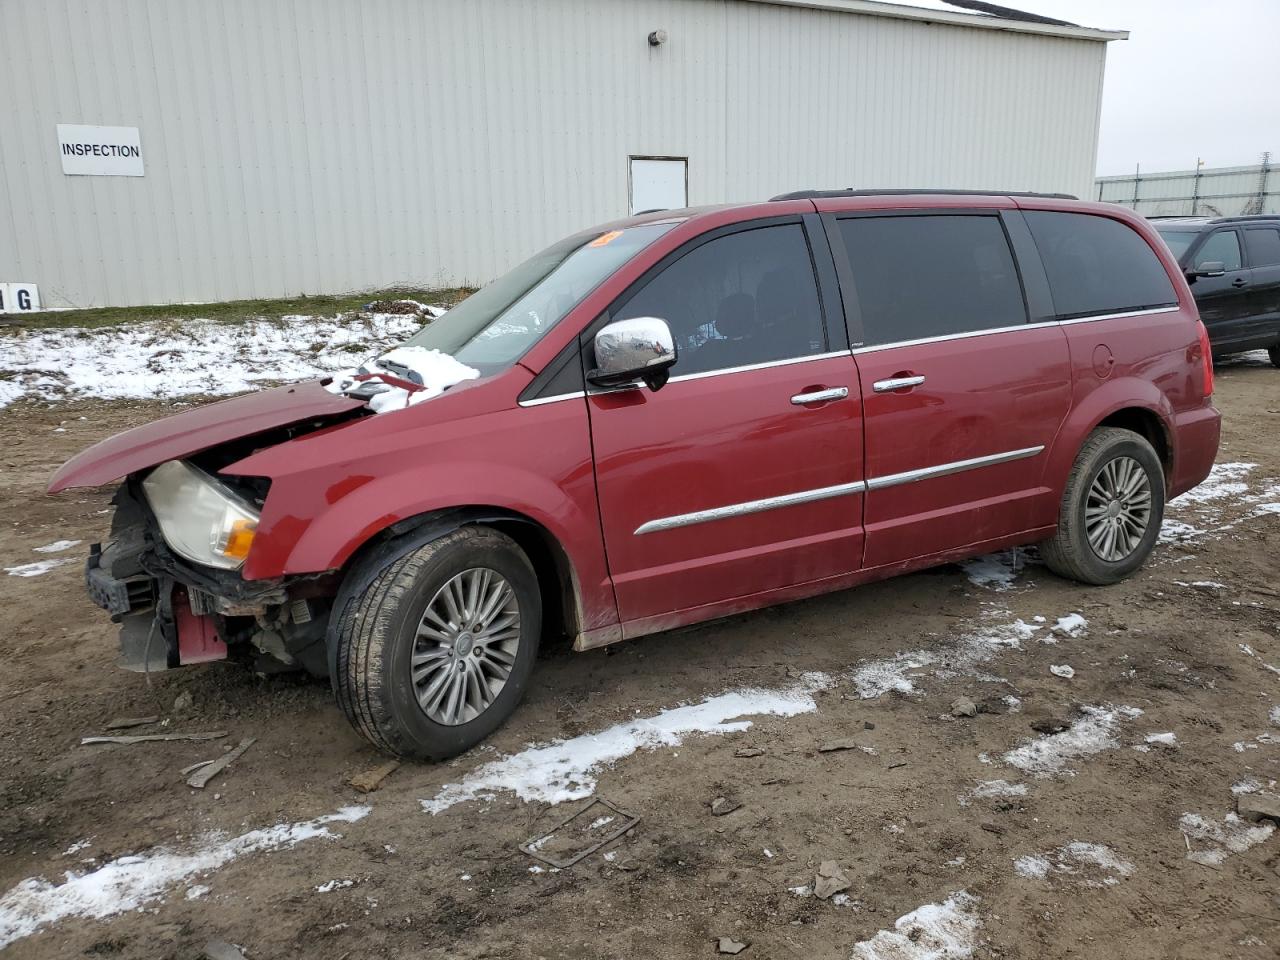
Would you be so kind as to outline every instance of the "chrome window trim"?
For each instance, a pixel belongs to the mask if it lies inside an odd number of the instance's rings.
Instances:
[[[1182,308],[1178,305],[1168,307],[1160,307],[1143,310],[1096,315],[1069,319],[1037,322],[944,335],[853,348],[851,354],[856,355],[896,348],[974,338],[1016,331],[1045,328],[1055,326],[1177,312]]]
[[[695,373],[671,376],[668,383],[673,383],[752,371],[840,357],[850,355],[850,350],[841,350],[771,361]]]
[[[756,513],[811,502],[872,491],[1036,456],[1045,449],[1044,444],[1032,447],[937,465],[871,479],[756,500],[648,521],[634,531],[635,536]]]
[[[703,523],[726,518],[743,516],[785,507],[843,496],[863,493],[867,486],[862,480],[854,482],[782,495],[648,521],[635,530],[634,535],[640,535]]]
[[[866,482],[868,490],[873,491],[993,465],[1034,457],[1045,449],[1044,444],[1033,447],[936,465],[870,479]]]
[[[578,391],[570,393],[556,395],[545,397],[541,397],[529,400],[522,400],[518,401],[518,406],[523,407],[531,407],[568,400],[585,398],[587,392],[583,391]]]
[[[1093,315],[1056,321],[1061,325],[1065,325],[1105,320],[1126,318],[1177,312],[1182,308],[1179,304],[1172,306],[1164,306],[1141,310],[1098,315]]]

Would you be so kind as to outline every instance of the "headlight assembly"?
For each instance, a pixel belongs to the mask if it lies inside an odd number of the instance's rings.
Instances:
[[[253,505],[213,478],[184,461],[172,460],[159,465],[144,480],[142,486],[168,546],[187,560],[224,569],[238,569],[244,562],[254,538],[260,514]]]

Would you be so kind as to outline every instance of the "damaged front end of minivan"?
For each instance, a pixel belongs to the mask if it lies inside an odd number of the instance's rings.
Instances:
[[[131,475],[112,497],[115,510],[109,539],[91,547],[85,573],[89,597],[120,625],[121,666],[134,671],[151,672],[227,658],[245,660],[261,672],[301,668],[318,676],[326,675],[325,634],[329,605],[337,586],[334,573],[260,580],[244,580],[238,572],[255,534],[258,515],[265,496],[266,481],[229,483],[211,476],[187,460],[170,460],[143,475]]]
[[[94,484],[125,473],[112,499],[114,514],[106,540],[92,544],[84,572],[88,596],[120,625],[121,667],[146,673],[223,659],[240,660],[263,672],[303,668],[316,676],[326,676],[325,630],[339,576],[335,571],[250,580],[240,572],[257,535],[258,521],[272,482],[265,477],[223,475],[220,470],[256,451],[368,415],[361,401],[329,395],[317,385],[304,385],[227,401],[171,418],[174,428],[161,435],[154,424],[114,437],[66,464],[50,484],[53,489]],[[220,407],[216,421],[204,412]]]

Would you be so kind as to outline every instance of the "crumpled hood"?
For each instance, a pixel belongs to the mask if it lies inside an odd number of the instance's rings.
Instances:
[[[364,406],[363,400],[330,394],[316,381],[271,389],[201,406],[118,434],[89,447],[65,463],[51,479],[47,492],[54,493],[73,487],[97,486],[120,479],[131,473],[173,459],[185,457],[227,442],[310,419],[334,417]]]

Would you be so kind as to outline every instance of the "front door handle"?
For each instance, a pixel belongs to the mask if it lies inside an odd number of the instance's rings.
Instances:
[[[794,405],[803,405],[836,400],[843,399],[848,396],[848,388],[843,386],[802,393],[792,396],[790,402]]]
[[[873,390],[878,393],[890,392],[923,384],[926,378],[922,375],[913,375],[909,376],[900,376],[878,381],[873,384]]]
[[[1238,288],[1246,286],[1248,282],[1247,278],[1241,277],[1237,277],[1231,281],[1231,286]]]

